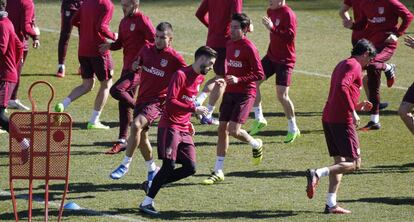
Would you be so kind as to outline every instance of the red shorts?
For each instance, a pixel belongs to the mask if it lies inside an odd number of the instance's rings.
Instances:
[[[406,102],[414,104],[414,82],[408,89],[406,93],[403,98],[403,102]]]
[[[191,135],[187,132],[183,132],[176,130],[172,128],[163,128],[159,127],[157,133],[158,159],[167,159],[175,161],[179,164],[181,160],[190,160],[196,163],[196,152],[194,143]]]
[[[9,101],[16,85],[16,83],[14,83],[6,81],[0,81],[0,108],[7,108],[8,104]]]
[[[336,156],[347,157],[355,159],[359,158],[360,154],[359,147],[359,141],[355,126],[350,124],[342,123],[330,123],[322,122],[327,145],[330,156]]]
[[[285,64],[276,63],[271,61],[266,55],[265,57],[263,57],[261,61],[266,78],[267,79],[274,75],[276,72],[276,77],[275,79],[276,85],[285,86],[290,86],[291,84],[291,78],[293,71],[293,67]]]
[[[216,74],[216,75],[223,76],[225,75],[226,71],[225,58],[226,60],[226,48],[213,48],[217,53],[217,57],[215,62],[213,66],[213,69]]]
[[[110,53],[108,53],[108,54],[100,56],[95,57],[91,57],[79,56],[78,58],[81,68],[82,79],[89,79],[94,78],[94,73],[99,81],[103,81],[108,80],[112,78],[111,72],[113,69],[113,63],[112,58]]]
[[[228,122],[230,121],[242,124],[246,122],[249,116],[250,110],[251,110],[255,100],[255,95],[246,94],[238,93],[224,93],[221,105],[220,106],[220,110],[219,121],[224,121]]]
[[[135,118],[139,115],[143,115],[147,120],[149,125],[150,125],[157,119],[161,116],[164,104],[164,100],[160,101],[161,100],[154,100],[156,101],[148,102],[138,103],[135,105],[133,117]]]

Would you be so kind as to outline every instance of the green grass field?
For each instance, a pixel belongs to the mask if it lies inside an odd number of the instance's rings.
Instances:
[[[287,2],[295,11],[298,17],[297,50],[298,59],[291,89],[291,97],[295,105],[298,125],[303,135],[292,144],[282,144],[288,124],[276,97],[273,77],[262,85],[263,105],[269,126],[257,136],[265,142],[265,158],[260,166],[254,167],[250,164],[251,151],[249,146],[231,139],[230,150],[225,163],[226,180],[219,185],[205,186],[200,184],[214,166],[217,137],[216,127],[199,125],[195,118],[197,134],[194,139],[197,145],[198,169],[196,175],[162,189],[156,199],[156,208],[162,212],[161,220],[207,220],[211,221],[224,220],[234,221],[262,219],[272,221],[276,220],[297,221],[414,221],[414,152],[413,137],[405,127],[397,114],[397,110],[407,87],[414,81],[414,51],[401,44],[392,60],[398,66],[396,88],[381,87],[382,100],[390,103],[390,107],[381,113],[382,130],[359,134],[364,167],[359,172],[345,176],[338,197],[339,202],[354,213],[346,216],[323,215],[328,179],[322,180],[315,198],[309,201],[305,193],[306,179],[303,174],[306,169],[329,165],[333,160],[328,156],[320,119],[329,88],[329,76],[337,63],[351,54],[350,31],[343,28],[337,13],[342,0],[293,0]],[[86,124],[92,110],[92,103],[97,91],[93,91],[75,102],[67,110],[74,120],[71,156],[70,185],[67,201],[74,201],[87,211],[64,211],[64,221],[143,221],[150,220],[138,213],[138,205],[145,196],[143,191],[138,189],[146,177],[146,168],[138,151],[126,177],[118,181],[110,180],[108,175],[120,162],[125,154],[109,156],[102,153],[118,138],[118,114],[116,100],[110,99],[103,112],[102,121],[114,127],[108,131],[86,131]],[[57,93],[54,104],[61,100],[79,83],[77,56],[77,37],[72,36],[67,59],[67,76],[63,79],[54,78],[57,64],[57,49],[58,33],[50,30],[60,30],[60,1],[36,0],[37,23],[43,30],[41,36],[41,47],[37,50],[31,49],[23,72],[20,97],[25,104],[29,104],[27,93],[28,88],[35,80],[45,80],[53,84]],[[187,62],[192,63],[191,52],[205,43],[207,30],[194,16],[200,1],[180,0],[143,0],[141,8],[151,19],[155,25],[162,21],[171,21],[175,30],[174,47],[183,53]],[[8,182],[8,134],[0,134],[0,221],[14,221]],[[267,8],[267,1],[244,1],[244,11],[254,20],[255,32],[248,35],[259,49],[261,56],[265,55],[268,43],[268,34],[260,21]],[[52,182],[50,202],[59,203],[63,187],[60,181]],[[48,90],[35,90],[36,101],[44,110],[49,94]],[[115,32],[122,17],[122,13],[119,1],[115,1],[116,8],[111,27]],[[115,64],[115,81],[119,76],[122,59],[122,51],[113,52]],[[34,202],[34,221],[43,221],[43,204]],[[18,199],[19,214],[27,221],[27,199]],[[43,182],[39,181],[34,185],[36,197],[42,198]],[[27,193],[27,182],[17,181],[18,194]],[[50,208],[51,220],[56,220],[57,208],[55,204]],[[150,129],[151,141],[155,148],[156,126]],[[361,124],[369,122],[369,115],[361,113]],[[403,1],[411,8],[413,1]],[[248,130],[252,120],[244,126]],[[408,32],[414,32],[412,25]]]

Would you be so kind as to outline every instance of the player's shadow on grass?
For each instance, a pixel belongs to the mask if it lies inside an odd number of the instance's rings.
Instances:
[[[69,189],[68,193],[80,193],[99,192],[116,191],[137,190],[141,189],[141,184],[139,183],[120,183],[104,184],[100,184],[96,185],[92,183],[70,183],[69,185]],[[53,184],[49,186],[49,190],[52,191],[63,191],[64,188],[64,184]],[[40,185],[33,189],[34,190],[44,190],[44,185]],[[17,188],[16,191],[25,190],[22,188]]]
[[[322,116],[322,112],[295,112],[295,115],[298,116],[303,117],[307,117]],[[265,118],[270,117],[285,117],[285,113],[281,112],[264,112],[263,114]],[[251,113],[249,114],[250,118],[254,119],[254,115],[255,114]]]
[[[406,163],[408,164],[396,165],[381,165],[368,168],[363,168],[355,173],[356,174],[377,174],[382,173],[380,174],[387,173],[409,173],[414,172],[414,163]]]
[[[281,178],[279,179],[288,178],[301,177],[305,177],[305,171],[292,171],[288,170],[274,171],[255,170],[253,171],[247,171],[231,172],[226,174],[226,177],[234,177],[255,178]]]
[[[87,128],[87,122],[73,122],[72,125],[72,130],[86,130]],[[119,122],[104,122],[103,120],[102,124],[109,126],[111,128],[119,127]]]
[[[71,144],[71,147],[94,147],[96,146],[105,148],[109,148],[113,146],[114,142],[115,141],[102,141],[98,142],[94,142],[91,144]],[[97,152],[95,153],[100,153],[100,154],[103,152]]]
[[[41,77],[47,76],[51,76],[55,77],[56,75],[57,74],[42,73],[33,73],[29,74],[22,74],[23,79],[24,77],[37,76],[43,76]]]
[[[62,220],[68,219],[72,216],[82,216],[86,217],[97,216],[101,216],[104,214],[113,214],[113,212],[98,212],[90,210],[65,210],[63,211]],[[35,221],[43,221],[44,215],[44,208],[37,208],[40,205],[36,205],[35,209],[32,210],[32,219]],[[59,210],[55,209],[49,207],[49,221],[57,221],[58,211]],[[6,212],[8,213],[4,213],[0,214],[0,218],[3,220],[10,220],[14,221],[15,218],[13,212]],[[28,217],[28,210],[23,210],[18,212],[19,221],[27,221]],[[27,207],[25,203],[24,207]],[[21,204],[18,206],[22,207]]]
[[[380,110],[380,115],[385,116],[399,116],[398,111],[394,110],[382,110],[381,112]],[[369,116],[372,115],[368,112],[358,112],[358,115],[363,116]]]
[[[414,198],[412,197],[375,197],[371,198],[363,198],[352,200],[344,200],[340,202],[361,202],[374,203],[378,203],[392,205],[414,205]]]

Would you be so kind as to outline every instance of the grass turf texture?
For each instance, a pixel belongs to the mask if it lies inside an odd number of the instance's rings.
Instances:
[[[198,165],[196,175],[162,189],[156,199],[156,208],[162,212],[161,220],[251,220],[255,219],[301,221],[410,221],[414,216],[414,197],[412,184],[414,183],[413,138],[397,115],[397,109],[406,90],[381,88],[382,101],[390,101],[390,107],[381,113],[382,130],[359,134],[363,163],[362,171],[344,177],[338,196],[339,203],[354,212],[350,216],[328,216],[321,213],[324,207],[328,178],[323,178],[313,200],[308,200],[305,193],[306,180],[304,174],[305,169],[329,165],[333,160],[328,156],[321,124],[321,112],[327,97],[330,78],[308,75],[295,71],[290,93],[296,109],[297,123],[303,135],[292,144],[283,144],[287,123],[280,105],[276,98],[273,77],[262,85],[263,107],[269,125],[257,136],[264,141],[264,158],[261,165],[254,167],[250,164],[251,151],[249,146],[232,139],[225,165],[226,180],[218,185],[204,186],[199,183],[208,176],[215,160],[216,127],[199,125],[195,118]],[[118,138],[118,119],[117,102],[110,98],[100,119],[114,128],[108,131],[85,131],[92,109],[92,102],[96,94],[95,90],[72,104],[67,111],[72,115],[74,121],[69,192],[67,201],[74,201],[82,207],[111,215],[119,215],[121,219],[103,216],[91,211],[64,212],[64,221],[96,221],[149,220],[139,213],[137,207],[145,195],[139,188],[140,183],[146,179],[146,169],[138,150],[127,176],[116,182],[107,176],[120,162],[125,154],[109,156],[102,153]],[[297,49],[297,60],[296,69],[330,75],[336,64],[351,54],[350,31],[343,28],[337,12],[342,1],[326,0],[287,1],[298,16]],[[41,47],[37,50],[31,49],[24,68],[19,98],[28,105],[27,90],[31,83],[39,79],[51,82],[57,91],[54,103],[62,100],[79,82],[77,55],[77,37],[71,36],[66,65],[67,76],[63,79],[54,78],[56,70],[58,33],[41,31]],[[190,53],[205,43],[207,29],[193,17],[200,1],[155,1],[142,1],[141,10],[149,16],[155,25],[162,21],[171,21],[175,31],[173,46],[180,51]],[[269,39],[261,20],[267,8],[267,1],[244,1],[244,11],[254,20],[255,32],[248,35],[258,47],[261,56],[265,55]],[[391,62],[397,63],[397,86],[407,87],[413,82],[414,52],[401,44]],[[39,27],[60,30],[60,2],[40,0],[36,2],[37,19]],[[8,192],[8,134],[0,134],[0,190]],[[14,221],[10,196],[0,195],[0,221]],[[61,196],[62,182],[52,182],[50,200],[58,202]],[[48,91],[39,89],[35,91],[36,101],[43,110],[49,97]],[[122,15],[120,3],[115,1],[115,12],[111,25],[112,30],[116,31]],[[122,51],[112,53],[115,63],[115,81],[119,76],[122,60]],[[34,217],[36,221],[43,220],[43,204],[34,203]],[[20,199],[18,203],[19,215],[26,219],[27,201]],[[27,182],[18,181],[16,186],[20,194],[27,193]],[[43,193],[43,182],[35,182],[35,195]],[[151,127],[150,136],[154,149],[156,140],[156,127]],[[50,207],[51,219],[55,221],[57,213],[56,207]],[[369,122],[369,115],[361,113],[361,124]],[[186,61],[190,64],[194,58],[189,54],[184,54]],[[249,129],[252,119],[243,128]],[[412,3],[405,1],[410,8]],[[410,26],[409,33],[414,31]]]

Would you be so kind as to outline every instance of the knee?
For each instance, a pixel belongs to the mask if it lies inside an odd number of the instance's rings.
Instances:
[[[121,91],[116,87],[118,86],[114,85],[110,88],[110,95],[114,98],[116,99],[119,98],[120,93]]]
[[[277,97],[278,99],[281,103],[285,103],[289,101],[289,97],[287,93],[277,93]]]
[[[229,133],[227,129],[227,126],[223,125],[219,125],[218,130],[218,134],[221,135],[225,135]]]
[[[139,118],[135,118],[131,124],[131,127],[135,130],[139,131],[140,130],[142,126],[141,122]]]
[[[174,170],[175,166],[175,161],[167,159],[165,160],[163,160],[163,162],[162,166],[160,170],[166,171],[168,172],[172,172]]]
[[[229,135],[234,136],[232,137],[236,137],[239,136],[240,132],[240,131],[234,128],[230,128],[228,131]]]
[[[189,163],[186,163],[184,166],[189,175],[194,175],[196,172],[196,165],[194,161],[189,161]]]

